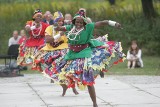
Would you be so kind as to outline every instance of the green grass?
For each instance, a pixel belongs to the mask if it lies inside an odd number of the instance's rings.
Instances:
[[[117,65],[115,65],[105,74],[109,75],[107,74],[112,75],[160,75],[160,57],[156,57],[146,56],[142,58],[143,60],[144,66],[143,68],[127,69],[127,61],[126,59],[124,63],[120,63]]]

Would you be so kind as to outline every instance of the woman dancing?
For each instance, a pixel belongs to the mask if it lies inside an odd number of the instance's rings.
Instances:
[[[100,21],[93,23],[88,23],[87,25],[87,21],[85,16],[83,12],[78,12],[75,16],[72,21],[73,25],[59,26],[55,27],[56,32],[57,31],[69,31],[67,35],[69,42],[69,50],[61,62],[57,64],[55,60],[55,63],[51,65],[55,72],[58,72],[58,75],[54,76],[50,75],[50,76],[61,84],[65,84],[69,87],[75,87],[76,84],[80,89],[84,89],[87,85],[88,91],[93,102],[93,107],[98,107],[96,99],[96,95],[94,85],[94,81],[101,71],[102,73],[104,68],[108,70],[114,63],[122,62],[124,57],[124,55],[121,51],[121,45],[119,42],[115,42],[113,41],[108,43],[104,43],[97,40],[93,40],[92,41],[94,28],[98,28],[102,26],[106,26],[109,25],[114,26],[117,28],[121,28],[121,26],[119,23],[109,20]],[[57,35],[53,37],[56,39],[61,37],[60,35]]]
[[[33,62],[34,56],[37,51],[43,47],[43,46],[45,42],[44,43],[45,34],[45,30],[49,25],[43,22],[42,21],[42,11],[39,9],[35,10],[35,11],[33,15],[33,19],[32,21],[28,21],[26,24],[25,28],[29,33],[30,37],[25,41],[27,42],[23,42],[20,46],[19,55],[17,61],[18,65],[25,65],[32,64]]]
[[[54,25],[51,25],[47,27],[45,31],[45,39],[46,45],[40,50],[39,50],[35,56],[35,64],[38,65],[39,65],[38,70],[43,71],[44,74],[50,78],[52,76],[56,77],[57,73],[53,68],[52,70],[52,65],[56,62],[58,66],[58,62],[59,64],[62,59],[63,59],[65,54],[67,53],[68,49],[68,41],[67,37],[63,33],[59,31],[55,31],[54,29]],[[60,26],[63,26],[64,22],[64,19],[62,13],[58,11],[59,12],[55,12],[53,17],[54,19],[54,23],[57,23],[59,27]],[[65,84],[61,84],[63,91],[62,96],[64,96],[67,89],[67,86]],[[79,94],[78,93],[74,86],[72,89],[75,95]],[[53,38],[57,35],[64,35],[59,38],[55,39]]]

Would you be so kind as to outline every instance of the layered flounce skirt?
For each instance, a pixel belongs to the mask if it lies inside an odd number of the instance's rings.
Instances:
[[[34,58],[37,53],[38,51],[39,53],[39,51],[43,46],[44,45],[37,47],[39,46],[31,47],[25,46],[25,42],[21,44],[19,48],[19,55],[17,59],[17,64],[22,66],[31,65],[34,63]]]
[[[83,89],[88,85],[92,86],[94,83],[95,78],[101,73],[99,72],[104,72],[108,70],[112,65],[117,64],[120,62],[123,62],[125,58],[124,56],[125,56],[122,52],[121,42],[108,41],[105,39],[101,38],[101,42],[102,40],[105,44],[105,45],[100,47],[92,48],[92,53],[91,58],[82,58],[71,60],[66,61],[64,58],[64,56],[58,57],[60,58],[55,58],[52,63],[48,67],[43,70],[44,75],[54,80],[55,82],[56,83],[61,84],[65,84],[69,87],[75,87],[76,84],[80,89]]]
[[[37,70],[41,72],[45,70],[45,69],[51,67],[49,66],[53,66],[52,65],[55,61],[56,60],[60,61],[58,62],[62,61],[62,60],[67,52],[68,52],[68,51],[67,47],[66,49],[56,50],[52,51],[40,50],[36,53],[38,54],[35,54],[34,59],[34,63],[32,65],[32,69]]]

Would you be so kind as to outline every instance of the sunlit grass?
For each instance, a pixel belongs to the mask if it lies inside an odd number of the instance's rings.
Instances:
[[[144,57],[143,58],[144,66],[143,68],[127,69],[127,60],[123,63],[119,63],[118,65],[114,65],[106,74],[113,75],[160,75],[160,57],[156,57],[146,56]]]

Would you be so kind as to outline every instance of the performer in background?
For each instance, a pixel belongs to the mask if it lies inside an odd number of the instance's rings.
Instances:
[[[45,42],[44,43],[45,34],[45,30],[49,25],[43,22],[42,21],[42,11],[39,9],[35,10],[35,11],[33,15],[33,20],[31,21],[27,21],[25,28],[28,32],[30,36],[26,41],[27,42],[22,43],[20,46],[18,59],[17,61],[18,65],[25,65],[32,64],[34,59],[33,59],[36,52],[44,46]]]
[[[40,50],[39,50],[35,56],[35,61],[36,65],[40,65],[39,66],[38,70],[41,71],[47,76],[52,79],[51,76],[55,78],[57,77],[57,73],[59,73],[54,69],[52,69],[55,63],[58,65],[60,62],[64,57],[68,50],[68,40],[66,36],[63,32],[59,31],[55,31],[54,29],[54,25],[51,25],[47,27],[45,31],[45,37],[46,45]],[[64,22],[64,18],[62,13],[58,11],[54,13],[54,23],[58,24],[58,26],[63,26]],[[61,84],[63,91],[62,96],[64,96],[67,89],[67,85],[63,84]],[[72,89],[75,95],[79,94],[78,93],[74,86]],[[58,35],[63,35],[60,38],[54,39],[55,35],[56,36]],[[55,81],[56,83],[56,80]]]

